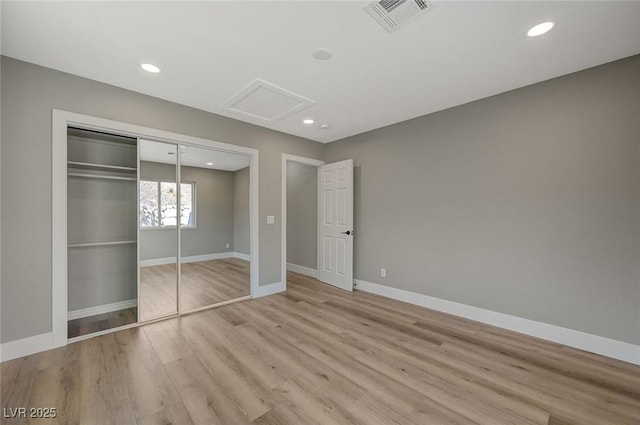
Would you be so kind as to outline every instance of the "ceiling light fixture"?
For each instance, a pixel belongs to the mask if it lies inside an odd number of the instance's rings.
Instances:
[[[327,123],[324,123],[320,125],[319,128],[324,130],[329,129],[332,127],[331,124]]]
[[[332,51],[326,48],[318,48],[312,52],[313,57],[319,60],[326,60],[331,58],[332,56]]]
[[[554,26],[555,24],[552,22],[548,21],[536,25],[527,31],[526,35],[529,37],[536,37],[544,34],[551,30]]]
[[[155,65],[147,63],[144,63],[140,65],[141,68],[146,71],[152,73],[159,73],[161,72],[160,68]]]
[[[211,162],[206,162],[206,165],[211,166],[214,164]]]
[[[309,119],[304,119],[303,122],[304,124],[309,125],[313,124],[315,121],[313,119],[307,118]]]

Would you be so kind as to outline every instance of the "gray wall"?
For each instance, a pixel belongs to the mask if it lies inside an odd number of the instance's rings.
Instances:
[[[311,166],[288,161],[287,168],[287,263],[303,266],[313,269],[317,268],[317,168]]]
[[[51,117],[53,108],[175,132],[203,138],[260,149],[260,284],[267,284],[280,281],[280,193],[281,153],[321,159],[324,151],[324,145],[303,139],[112,86],[9,58],[3,56],[1,73],[2,109],[1,125],[2,139],[1,180],[13,182],[2,187],[1,271],[2,293],[2,343],[51,331],[51,198]],[[276,225],[264,225],[266,215],[276,215]],[[29,169],[29,178],[17,179],[12,177],[22,174]]]
[[[196,229],[183,228],[181,236],[183,257],[228,252],[234,252],[234,172],[183,166],[181,170],[181,181],[186,182],[194,182],[196,190]],[[140,256],[142,261],[157,258],[174,257],[176,253],[176,228],[172,229],[145,229],[140,231]],[[175,181],[175,166],[171,165],[141,161],[140,166],[141,179]],[[224,247],[228,241],[230,248]]]
[[[637,344],[640,344],[640,55],[510,92],[328,144],[326,161],[355,158],[355,276],[360,279]],[[387,279],[380,278],[380,267],[387,267]]]
[[[234,173],[234,191],[233,195],[234,215],[233,219],[234,235],[234,242],[235,252],[250,255],[250,168],[249,167],[239,170]]]

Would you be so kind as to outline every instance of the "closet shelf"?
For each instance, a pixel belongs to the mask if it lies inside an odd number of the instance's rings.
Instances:
[[[103,164],[93,163],[80,162],[76,161],[68,161],[68,165],[73,168],[93,169],[100,170],[111,170],[123,172],[133,172],[137,171],[137,168],[133,167],[120,166]]]
[[[78,173],[69,172],[67,175],[71,177],[92,178],[101,179],[118,180],[133,181],[137,181],[137,177],[132,177],[120,176],[100,174]]]
[[[135,244],[138,242],[135,240],[125,240],[123,241],[116,241],[102,242],[82,243],[68,244],[68,248],[93,247],[104,246],[122,245],[129,244]]]

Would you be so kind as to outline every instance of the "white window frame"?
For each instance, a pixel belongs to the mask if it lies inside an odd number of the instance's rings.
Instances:
[[[197,206],[196,183],[195,181],[183,181],[179,184],[191,185],[192,201],[193,225],[182,225],[181,229],[197,229]],[[158,223],[162,223],[161,208],[161,183],[176,183],[174,182],[170,182],[159,179],[140,178],[139,184],[144,181],[149,182],[156,182],[157,184],[158,208],[159,206],[158,217]],[[140,220],[139,227],[141,231],[150,230],[174,229],[178,226],[173,225],[143,226]]]

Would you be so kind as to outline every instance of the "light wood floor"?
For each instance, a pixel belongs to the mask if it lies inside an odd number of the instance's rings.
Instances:
[[[41,421],[46,424],[205,425],[230,425],[241,424],[274,425],[399,424],[403,425],[502,424],[587,425],[640,424],[640,367],[362,292],[346,293],[291,272],[287,294],[248,301],[90,339],[63,348],[2,363],[2,407],[57,407],[59,414],[56,420]],[[27,423],[24,420],[5,420],[7,424]]]
[[[181,264],[181,284],[182,288],[181,299],[183,310],[187,311],[213,304],[246,296],[250,294],[250,262],[235,258],[188,263]],[[176,264],[144,267],[140,268],[140,288],[139,301],[141,322],[176,313],[177,309],[177,289]]]

